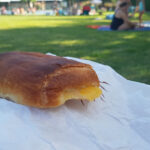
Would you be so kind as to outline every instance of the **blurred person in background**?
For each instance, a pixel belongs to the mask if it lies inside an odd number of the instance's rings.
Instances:
[[[144,1],[142,0],[140,0],[138,5],[139,19],[139,23],[141,26],[142,22],[142,17],[144,13]]]
[[[1,13],[2,15],[6,15],[6,13],[7,11],[5,6],[4,5],[1,9]]]
[[[130,21],[128,15],[128,10],[130,5],[130,1],[129,0],[125,0],[123,1],[122,1],[115,11],[114,17],[111,23],[111,29],[114,30],[125,30],[134,29],[136,26],[136,24]]]
[[[85,5],[84,7],[83,5],[83,15],[89,15],[89,13],[91,9],[89,5]]]
[[[116,6],[116,10],[121,6],[119,5],[125,2],[127,2],[130,6],[131,4],[131,0],[118,0]],[[125,13],[128,13],[128,9],[127,12]],[[129,7],[128,8],[129,10]]]

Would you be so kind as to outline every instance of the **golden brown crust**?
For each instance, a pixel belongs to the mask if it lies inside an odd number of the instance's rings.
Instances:
[[[0,56],[0,97],[7,98],[5,99],[10,99],[15,102],[18,103],[30,106],[42,108],[57,107],[65,102],[61,102],[60,97],[64,89],[70,89],[79,88],[85,86],[99,86],[99,82],[98,78],[96,74],[90,65],[85,64],[75,61],[56,56],[52,56],[46,55],[40,53],[28,52],[11,52],[7,53],[1,53]]]

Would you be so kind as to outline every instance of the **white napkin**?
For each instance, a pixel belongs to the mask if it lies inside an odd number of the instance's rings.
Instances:
[[[150,150],[150,86],[145,84],[138,83],[127,80],[118,74],[108,66],[102,65],[91,61],[72,58],[69,58],[92,65],[94,69],[97,73],[100,81],[107,81],[110,85],[102,84],[107,91],[103,91],[105,96],[104,101],[99,98],[94,102],[85,103],[83,106],[80,101],[69,101],[61,107],[43,110],[20,105],[0,98],[0,150]]]

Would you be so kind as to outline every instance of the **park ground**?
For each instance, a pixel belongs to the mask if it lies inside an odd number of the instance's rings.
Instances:
[[[54,17],[46,16],[0,16],[0,52],[15,51],[30,51],[46,53],[46,52],[50,52],[60,56],[71,56],[86,59],[92,60],[110,66],[127,79],[141,82],[145,83],[150,84],[150,32],[146,31],[144,32],[122,31],[124,32],[108,32],[106,31],[102,32],[92,29],[86,28],[87,25],[105,25],[110,24],[110,21],[103,18],[103,16],[101,20],[96,20],[94,19],[101,16],[79,16],[75,17],[69,16],[58,16]],[[144,14],[144,20],[150,20],[150,14]]]

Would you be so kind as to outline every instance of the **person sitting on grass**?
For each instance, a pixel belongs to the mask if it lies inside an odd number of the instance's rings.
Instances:
[[[128,2],[126,3],[131,4],[131,0],[118,0],[116,4],[116,9],[114,10],[116,10],[121,6],[119,5],[123,3],[124,2]],[[128,13],[128,9],[127,12],[125,13]]]
[[[116,9],[114,17],[111,23],[111,29],[114,30],[125,30],[134,29],[136,26],[136,24],[130,21],[129,21],[128,17],[128,13],[126,12],[128,12],[129,4],[128,2],[123,2],[119,5],[118,9]]]

